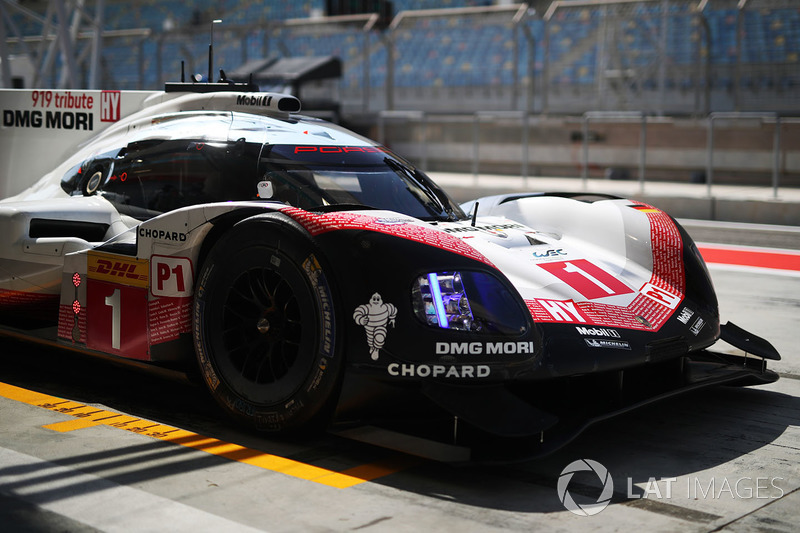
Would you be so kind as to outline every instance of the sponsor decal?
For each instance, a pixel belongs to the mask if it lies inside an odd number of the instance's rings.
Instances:
[[[545,300],[535,300],[550,316],[555,322],[579,322],[584,323],[589,322],[576,306],[575,302],[571,301]]]
[[[116,122],[120,120],[121,114],[121,91],[102,91],[101,96],[101,122]]]
[[[92,279],[111,282],[117,284],[128,285],[143,288],[148,287],[149,275],[149,264],[148,260],[143,260],[91,251],[87,255],[88,278]]]
[[[338,212],[321,214],[308,212],[294,207],[286,207],[279,210],[290,216],[304,227],[313,237],[330,231],[353,230],[364,230],[373,231],[402,238],[449,251],[484,263],[490,266],[494,266],[485,256],[467,244],[460,238],[437,229],[416,224],[395,224],[389,225],[376,223],[378,217],[357,213]]]
[[[436,355],[503,355],[526,354],[533,354],[535,349],[534,341],[512,341],[510,342],[437,342],[435,346]]]
[[[376,219],[375,223],[388,226],[393,225],[399,225],[406,224],[414,221],[406,218],[394,217],[387,217],[385,218]]]
[[[690,329],[691,332],[696,336],[698,335],[703,328],[705,324],[705,321],[700,317],[698,317],[693,324]]]
[[[388,331],[387,326],[390,325],[394,328],[397,311],[396,307],[392,304],[388,303],[384,303],[380,294],[375,292],[368,303],[358,306],[355,310],[353,316],[354,321],[365,328],[367,339],[367,344],[370,350],[371,359],[376,360],[379,358],[379,353],[385,342]]]
[[[306,389],[306,392],[310,392],[315,390],[319,387],[321,383],[328,365],[328,360],[323,357],[318,364],[315,376]]]
[[[263,199],[271,199],[274,195],[274,189],[272,183],[269,181],[260,181],[257,185],[257,197]]]
[[[485,378],[489,376],[491,372],[490,367],[486,365],[447,365],[431,364],[433,365],[422,364],[390,363],[387,368],[388,374],[395,377],[410,377],[425,378],[429,377],[440,378]]]
[[[469,225],[457,227],[446,228],[442,231],[453,234],[477,232],[487,233],[494,236],[502,238],[506,238],[509,236],[502,230],[519,229],[525,229],[524,225],[517,223],[505,223],[503,224],[477,225],[475,226]]]
[[[88,94],[84,92],[60,91],[31,91],[31,109],[3,110],[3,127],[45,129],[76,130],[93,131],[97,101],[96,94]],[[119,120],[121,115],[121,91],[101,91],[100,96],[100,122],[115,122]]]
[[[334,354],[334,338],[333,311],[330,294],[329,286],[326,278],[316,257],[312,253],[303,263],[303,268],[311,282],[320,304],[322,334],[320,342],[320,352],[327,357],[332,358]],[[327,365],[326,361],[323,357],[321,364],[320,373],[324,372]]]
[[[327,146],[305,145],[296,145],[294,151],[295,154],[302,153],[320,153],[324,154],[339,153],[390,153],[387,148],[376,146]]]
[[[613,329],[596,327],[590,328],[576,326],[576,330],[580,335],[589,336],[598,336],[614,338],[621,338],[620,333]]]
[[[688,324],[689,321],[694,314],[694,311],[686,307],[684,307],[677,318],[677,320],[684,324]]]
[[[85,130],[90,131],[94,129],[94,114],[89,112],[55,111],[23,110],[3,110],[3,127],[26,128],[35,128],[77,130]]]
[[[236,101],[236,105],[242,106],[255,107],[268,107],[272,104],[273,96],[271,95],[238,95]]]
[[[544,258],[564,256],[568,254],[562,250],[564,249],[551,249],[544,252],[533,252],[533,256],[537,258]]]
[[[606,348],[622,350],[632,350],[628,341],[615,340],[599,339],[584,339],[587,345],[592,348]]]
[[[191,296],[193,287],[193,271],[190,259],[181,257],[177,257],[153,255],[150,261],[150,277],[153,281],[151,288],[151,292],[154,296],[163,297],[186,297]]]
[[[43,91],[32,91],[31,98],[32,107],[64,109],[93,110],[94,105],[94,96],[83,93],[72,93],[71,91],[61,92],[47,90]]]
[[[187,234],[185,233],[173,231],[167,231],[162,229],[150,228],[143,228],[140,226],[138,230],[139,237],[148,238],[158,240],[176,242],[185,242],[187,239]]]
[[[651,283],[646,283],[640,290],[641,294],[670,309],[674,310],[679,304],[681,300],[680,296],[672,293],[660,287],[657,287]]]

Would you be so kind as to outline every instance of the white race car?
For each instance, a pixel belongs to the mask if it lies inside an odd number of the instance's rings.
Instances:
[[[252,88],[223,83],[168,86],[164,92],[2,90],[0,145],[4,188],[18,194],[0,201],[0,328],[6,334],[134,363],[179,368],[199,376],[222,407],[236,419],[262,431],[291,432],[356,421],[433,439],[456,432],[470,459],[531,457],[557,449],[592,422],[680,392],[719,383],[754,384],[777,380],[764,361],[780,358],[770,344],[732,325],[720,326],[716,297],[702,259],[688,234],[666,213],[640,202],[605,196],[533,193],[484,198],[459,207],[421,171],[384,147],[333,124],[297,115],[301,104],[292,96],[250,92]],[[707,351],[720,336],[752,354],[748,359]]]

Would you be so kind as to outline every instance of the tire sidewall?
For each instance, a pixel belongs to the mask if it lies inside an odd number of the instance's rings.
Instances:
[[[196,355],[201,374],[206,385],[219,404],[236,419],[259,430],[277,432],[311,430],[325,424],[334,406],[340,380],[342,364],[341,357],[337,350],[334,298],[324,259],[306,234],[281,217],[265,215],[245,220],[237,224],[215,244],[201,269],[195,292],[193,315],[193,333]],[[296,270],[305,285],[293,289],[307,291],[314,306],[315,338],[309,353],[300,353],[298,357],[308,370],[295,385],[294,392],[276,403],[259,403],[247,399],[228,383],[220,369],[217,359],[223,355],[214,353],[214,328],[219,329],[219,324],[208,323],[209,316],[213,314],[209,306],[219,305],[220,286],[228,287],[230,277],[241,267],[230,259],[243,250],[254,247],[263,250],[272,250],[280,262],[288,261],[292,263],[283,267]]]

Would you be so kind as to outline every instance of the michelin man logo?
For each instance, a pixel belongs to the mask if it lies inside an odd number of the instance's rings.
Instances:
[[[397,310],[395,306],[389,303],[384,303],[380,294],[376,293],[372,295],[369,303],[358,306],[354,312],[353,317],[355,321],[358,325],[364,326],[367,337],[367,343],[370,350],[371,359],[376,360],[379,358],[379,351],[384,345],[387,333],[387,325],[394,327]]]

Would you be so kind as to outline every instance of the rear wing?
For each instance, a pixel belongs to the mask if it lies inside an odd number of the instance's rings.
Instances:
[[[46,90],[12,89],[0,89],[0,113],[2,117],[0,124],[0,198],[4,198],[21,192],[64,161],[83,143],[122,119],[142,109],[146,99],[159,93],[152,91]]]

